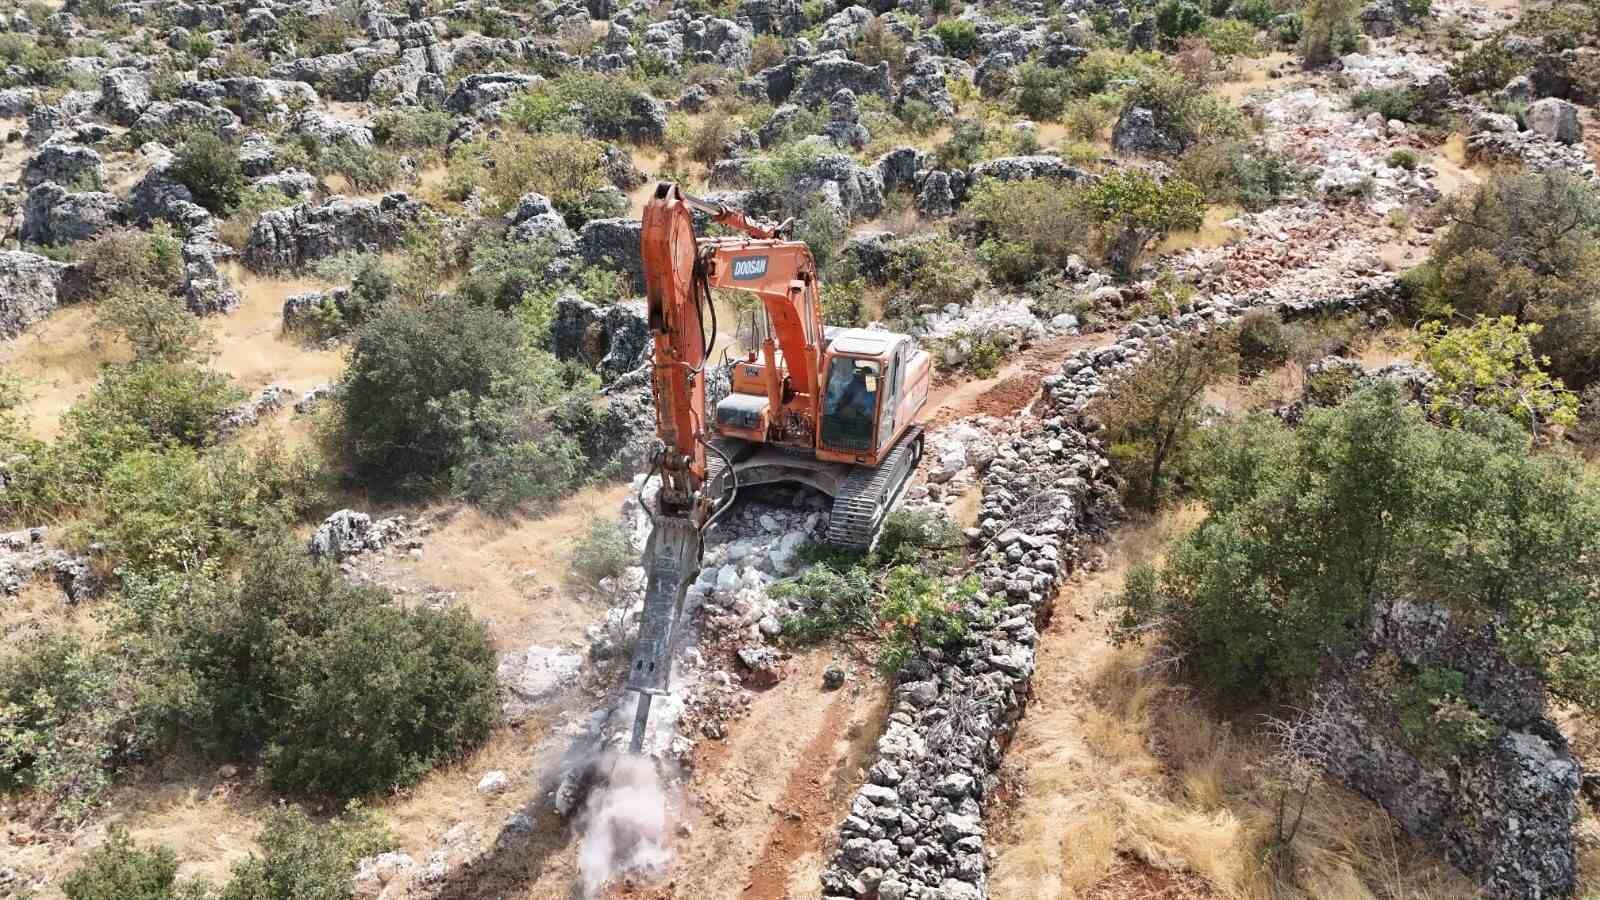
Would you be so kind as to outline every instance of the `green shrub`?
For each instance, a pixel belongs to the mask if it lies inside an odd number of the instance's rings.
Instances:
[[[147,289],[168,293],[176,292],[183,286],[184,276],[181,243],[168,223],[158,221],[149,230],[115,229],[102,234],[84,248],[77,263],[77,272],[95,296],[105,297],[115,290]]]
[[[597,520],[592,524],[588,533],[574,545],[571,561],[571,566],[574,576],[588,584],[598,584],[602,579],[618,577],[629,566],[638,564],[638,555],[631,546],[626,534],[616,522],[608,520]]]
[[[1194,677],[1231,698],[1290,696],[1309,684],[1330,657],[1349,651],[1378,598],[1407,597],[1439,604],[1473,620],[1496,619],[1496,638],[1509,654],[1541,674],[1552,694],[1591,709],[1600,702],[1600,672],[1594,642],[1567,640],[1600,626],[1590,597],[1600,536],[1600,493],[1578,461],[1560,454],[1530,454],[1525,430],[1489,414],[1477,414],[1467,429],[1431,425],[1417,405],[1405,402],[1397,385],[1386,383],[1357,394],[1335,409],[1313,411],[1292,431],[1267,414],[1215,430],[1202,489],[1208,518],[1168,552],[1164,566],[1129,575],[1124,625],[1165,622],[1167,639]]]
[[[1338,55],[1354,49],[1359,33],[1356,17],[1359,6],[1358,0],[1308,0],[1300,12],[1298,48],[1302,62],[1308,66],[1319,66],[1330,62]]]
[[[359,860],[393,848],[396,842],[372,814],[355,807],[325,824],[317,824],[296,805],[274,812],[261,835],[262,857],[253,855],[233,867],[231,878],[218,900],[351,900],[355,893],[354,877]]]
[[[115,768],[142,749],[150,736],[130,701],[131,687],[111,656],[89,649],[74,635],[47,635],[13,655],[0,657],[0,788],[30,788],[60,820],[74,821],[102,798],[110,786]]]
[[[332,564],[312,562],[299,542],[269,531],[248,549],[237,581],[224,577],[214,564],[155,574],[130,573],[125,581],[119,630],[128,635],[127,653],[139,662],[151,717],[199,738],[206,745],[235,754],[261,753],[262,775],[276,789],[339,797],[385,791],[414,782],[433,765],[484,739],[498,714],[493,655],[484,626],[459,609],[443,612],[398,607],[385,589],[350,583]]]
[[[1577,397],[1541,368],[1544,362],[1532,351],[1532,341],[1544,329],[1536,323],[1518,325],[1512,317],[1480,317],[1469,326],[1447,327],[1437,320],[1419,325],[1422,343],[1422,359],[1437,378],[1431,404],[1432,411],[1454,424],[1460,424],[1474,407],[1490,408],[1514,419],[1536,432],[1543,421],[1567,427],[1576,424]]]
[[[850,327],[865,325],[866,316],[864,295],[866,286],[860,277],[845,281],[831,280],[823,284],[821,294],[821,313],[824,324]]]
[[[611,74],[567,72],[559,78],[548,80],[531,88],[508,102],[505,115],[507,120],[531,133],[577,133],[605,139],[618,139],[627,136],[629,122],[635,118],[634,105],[649,95],[641,85],[629,78]]]
[[[971,189],[961,214],[961,222],[970,227],[980,242],[979,254],[991,278],[1000,283],[1025,284],[1043,273],[1060,269],[1070,254],[1084,250],[1089,225],[1072,189],[1052,179],[1008,182],[988,180]]]
[[[895,242],[885,272],[888,282],[903,290],[913,304],[940,307],[953,303],[965,306],[985,283],[983,272],[976,263],[969,248],[963,243],[938,234],[916,236]],[[911,312],[891,303],[890,314],[902,317]]]
[[[550,288],[547,270],[557,259],[557,249],[547,240],[519,241],[489,239],[476,242],[471,251],[467,269],[457,289],[457,293],[475,305],[504,309],[515,308],[528,294]],[[544,341],[543,333],[535,336],[539,344]]]
[[[1216,331],[1154,348],[1146,362],[1120,375],[1091,405],[1088,413],[1103,425],[1112,460],[1125,479],[1126,500],[1153,509],[1165,498],[1168,489],[1164,479],[1170,470],[1183,469],[1183,458],[1191,452],[1191,440],[1199,425],[1200,396],[1206,387],[1233,373],[1237,362],[1232,338]]]
[[[1504,730],[1477,711],[1466,698],[1466,681],[1462,671],[1426,665],[1410,678],[1398,678],[1399,684],[1382,685],[1395,698],[1401,735],[1414,750],[1427,757],[1447,759],[1481,751]],[[1399,660],[1384,660],[1386,670],[1399,669]]]
[[[1059,118],[1066,107],[1071,92],[1071,76],[1068,71],[1030,62],[1019,69],[1016,78],[1015,107],[1020,114],[1037,121],[1049,121]]]
[[[1241,317],[1235,331],[1235,342],[1241,376],[1253,377],[1288,361],[1290,350],[1289,339],[1278,316],[1274,313],[1255,309]]]
[[[383,146],[409,150],[442,150],[446,145],[453,126],[453,118],[449,112],[442,110],[418,109],[386,109],[373,116],[373,134],[377,142]]]
[[[961,19],[944,19],[935,24],[932,31],[942,42],[948,55],[962,59],[970,60],[977,49],[977,33],[975,25],[969,21]]]
[[[1278,11],[1271,0],[1235,0],[1231,7],[1230,14],[1234,17],[1249,23],[1258,29],[1264,29],[1268,27],[1274,18],[1278,15]]]
[[[321,176],[336,175],[343,177],[351,189],[357,192],[374,192],[390,188],[401,178],[402,171],[399,161],[393,154],[376,147],[364,147],[348,141],[337,141],[321,149],[316,158],[314,171]]]
[[[233,44],[223,53],[218,62],[217,78],[241,78],[245,77],[264,78],[268,76],[270,67],[266,60],[249,47],[241,44]]]
[[[1237,57],[1259,57],[1262,52],[1257,39],[1257,26],[1237,19],[1215,19],[1208,21],[1203,30],[1205,42],[1216,56],[1226,60]]]
[[[874,552],[877,560],[893,565],[924,563],[930,561],[946,562],[967,543],[959,525],[947,515],[939,512],[897,510],[886,516]]]
[[[1123,108],[1140,107],[1151,111],[1157,127],[1185,148],[1210,141],[1245,138],[1248,130],[1240,113],[1225,100],[1206,91],[1204,85],[1167,70],[1153,70],[1143,74],[1123,92]]]
[[[1467,95],[1498,90],[1527,69],[1528,61],[1509,50],[1500,35],[1490,40],[1484,41],[1466,50],[1451,65],[1449,74],[1457,90]]]
[[[819,273],[826,274],[850,232],[848,222],[831,206],[815,198],[816,202],[805,203],[794,224],[794,238],[807,244]]]
[[[1363,113],[1377,112],[1386,119],[1421,124],[1438,124],[1445,112],[1443,105],[1429,102],[1421,90],[1408,87],[1370,88],[1357,92],[1352,98],[1352,108]]]
[[[415,490],[436,482],[463,458],[464,425],[460,409],[488,396],[496,383],[515,374],[522,361],[519,330],[515,322],[457,297],[427,304],[390,303],[355,333],[340,391],[340,408],[345,453],[355,473],[364,483]]]
[[[1311,173],[1299,166],[1289,154],[1275,151],[1237,139],[1211,141],[1192,147],[1176,162],[1175,175],[1200,187],[1208,200],[1214,203],[1231,203],[1252,211],[1258,211],[1303,193],[1313,180]]]
[[[527,503],[547,502],[568,494],[583,478],[587,460],[580,437],[591,428],[596,413],[593,396],[599,381],[575,364],[560,364],[541,350],[527,354],[525,375],[499,382],[491,394],[472,406],[463,407],[458,414],[464,432],[460,459],[449,471],[453,494],[499,515]]]
[[[1403,169],[1407,171],[1415,171],[1420,162],[1418,155],[1413,151],[1406,148],[1400,148],[1390,153],[1387,159],[1387,164],[1391,167]]]
[[[1188,0],[1163,0],[1155,7],[1155,22],[1158,33],[1171,41],[1196,33],[1204,27],[1207,18],[1204,12],[1196,5]]]
[[[124,287],[113,291],[97,305],[93,331],[98,334],[109,334],[131,346],[137,360],[176,363],[195,358],[204,348],[209,337],[197,317],[189,311],[182,300],[172,294],[152,289]]]
[[[406,612],[383,599],[382,603],[355,607],[320,634],[302,642],[287,642],[274,657],[276,687],[288,699],[282,716],[275,722],[262,761],[267,781],[277,788],[342,796],[388,791],[414,783],[435,764],[485,740],[499,715],[494,655],[485,626],[461,609],[440,612],[425,608]]]
[[[172,163],[167,170],[169,176],[189,189],[197,203],[216,215],[225,216],[239,204],[245,184],[236,149],[211,132],[197,129],[189,132],[178,146]]]
[[[989,137],[988,132],[981,119],[971,118],[958,118],[952,125],[951,136],[935,148],[936,165],[942,169],[967,169],[983,158],[983,148]]]
[[[574,228],[596,215],[591,205],[600,189],[609,185],[602,163],[603,145],[596,141],[565,134],[552,133],[529,136],[508,136],[491,144],[479,144],[456,151],[451,170],[467,188],[481,187],[486,197],[485,212],[492,215],[503,215],[513,210],[522,196],[530,192],[542,193]]]
[[[143,850],[134,845],[124,828],[113,825],[104,843],[87,854],[83,862],[62,882],[61,889],[67,900],[170,900],[179,895],[176,889],[177,861],[170,848],[163,846],[150,850]]]
[[[13,31],[0,34],[0,88],[30,86],[48,87],[65,82],[67,75],[62,54],[31,36]]]

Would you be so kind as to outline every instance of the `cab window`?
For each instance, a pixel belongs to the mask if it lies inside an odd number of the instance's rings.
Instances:
[[[824,444],[842,450],[870,450],[873,442],[873,430],[879,393],[883,386],[879,364],[871,360],[836,357],[830,361],[824,394],[822,438]]]

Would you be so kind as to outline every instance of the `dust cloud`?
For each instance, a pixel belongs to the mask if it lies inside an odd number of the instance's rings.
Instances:
[[[660,777],[649,758],[625,754],[608,754],[599,763],[599,772],[608,772],[604,784],[596,785],[588,797],[579,825],[581,836],[578,862],[584,898],[596,898],[607,883],[616,878],[652,879],[664,874],[671,859],[671,852],[667,844],[668,796]]]

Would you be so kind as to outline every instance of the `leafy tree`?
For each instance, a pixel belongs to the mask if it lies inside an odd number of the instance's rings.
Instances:
[[[1171,41],[1199,32],[1206,25],[1207,17],[1201,8],[1188,0],[1164,0],[1155,8],[1155,21],[1158,32]]]
[[[451,298],[428,304],[396,303],[385,305],[376,317],[356,331],[340,392],[340,414],[349,457],[356,476],[369,483],[418,490],[443,477],[463,457],[461,408],[488,396],[496,383],[514,375],[522,360],[519,332],[515,322],[461,299]]]
[[[174,180],[188,188],[197,203],[216,215],[226,215],[239,204],[245,184],[237,150],[210,131],[195,129],[189,132],[177,149],[174,159],[166,172]]]
[[[1214,430],[1205,450],[1209,464],[1200,485],[1209,516],[1170,550],[1163,565],[1131,572],[1124,598],[1123,636],[1157,624],[1196,678],[1234,697],[1287,696],[1307,685],[1326,660],[1348,650],[1376,601],[1393,597],[1413,597],[1441,604],[1470,618],[1492,618],[1504,649],[1542,674],[1552,693],[1591,709],[1600,704],[1600,612],[1590,600],[1600,577],[1600,489],[1577,460],[1559,454],[1529,454],[1526,431],[1496,414],[1474,410],[1457,429],[1434,424],[1391,383],[1359,392],[1338,407],[1313,411],[1294,431],[1267,414]]]
[[[1450,228],[1433,246],[1428,264],[1407,275],[1426,313],[1433,315],[1510,316],[1519,324],[1536,323],[1543,329],[1530,337],[1533,352],[1549,359],[1548,369],[1570,387],[1581,388],[1600,378],[1600,191],[1581,179],[1554,171],[1493,176],[1476,190],[1447,199],[1442,213]]]
[[[1080,192],[1080,200],[1089,218],[1102,229],[1102,240],[1107,263],[1119,272],[1129,273],[1146,244],[1173,230],[1191,230],[1199,227],[1204,218],[1205,204],[1203,192],[1193,184],[1177,179],[1159,181],[1148,173],[1137,170],[1120,170],[1109,174]]]
[[[1298,49],[1303,64],[1309,67],[1323,65],[1333,60],[1335,56],[1353,49],[1357,33],[1356,15],[1360,4],[1355,0],[1308,0],[1301,12],[1300,19],[1301,30]]]
[[[1231,336],[1215,332],[1191,337],[1153,348],[1147,361],[1126,371],[1089,409],[1089,414],[1102,423],[1111,442],[1111,456],[1120,464],[1130,483],[1131,498],[1152,509],[1161,499],[1163,477],[1169,460],[1184,447],[1198,425],[1199,401],[1205,388],[1232,371],[1236,363]]]
[[[944,19],[935,24],[932,31],[942,42],[948,55],[962,59],[971,59],[977,48],[977,33],[975,24],[965,19]]]
[[[1578,398],[1542,368],[1549,361],[1534,354],[1531,341],[1543,328],[1536,324],[1518,325],[1512,317],[1479,318],[1471,326],[1448,328],[1438,320],[1421,324],[1422,359],[1439,379],[1431,409],[1456,425],[1466,416],[1466,407],[1481,406],[1503,412],[1537,433],[1541,421],[1568,427],[1576,423]]]

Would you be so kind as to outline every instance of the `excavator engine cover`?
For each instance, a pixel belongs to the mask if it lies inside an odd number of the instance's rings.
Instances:
[[[737,429],[745,432],[764,433],[767,425],[770,405],[768,397],[737,393],[732,393],[718,402],[716,408],[716,419],[719,426]]]

